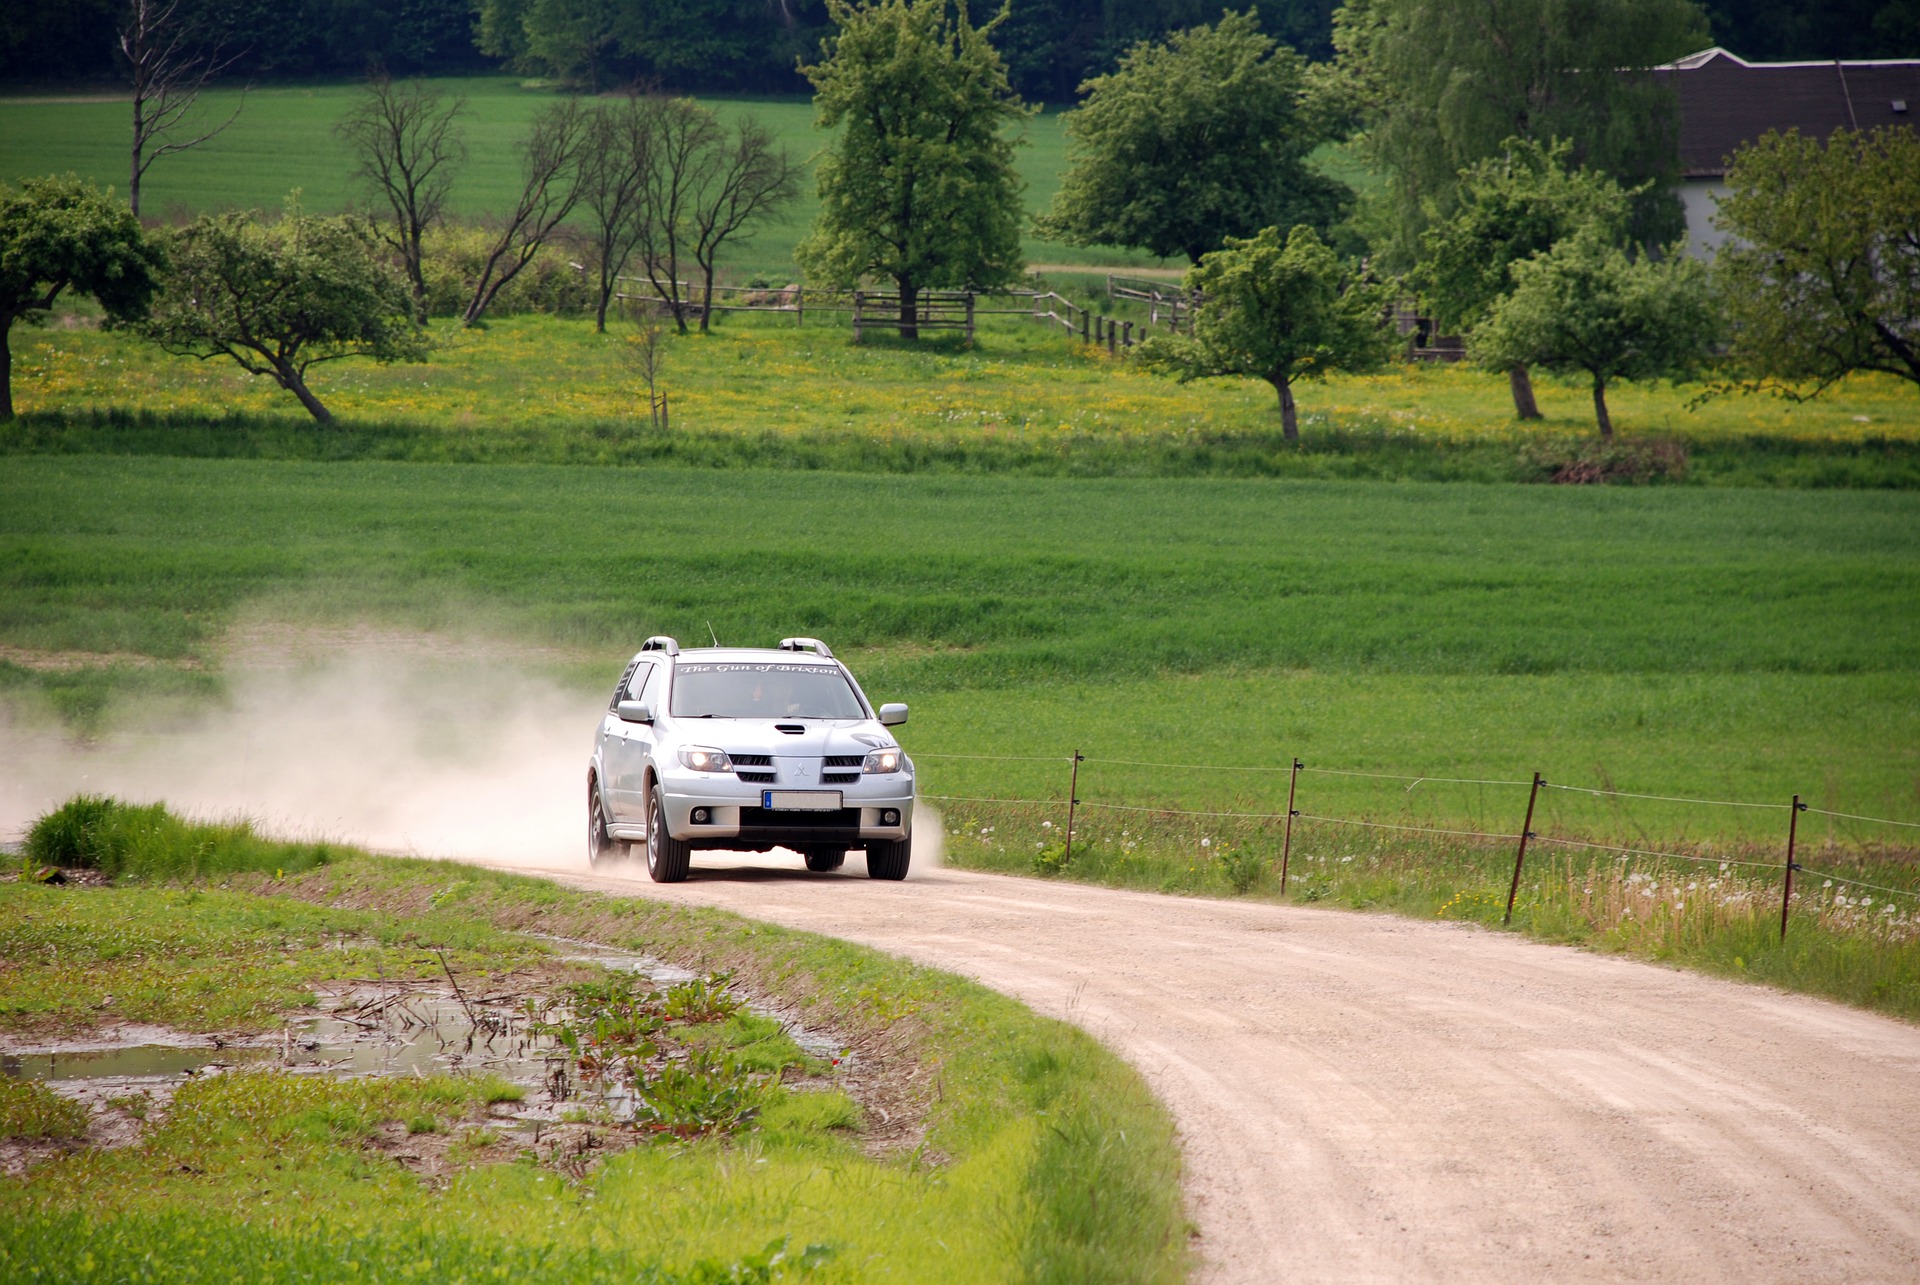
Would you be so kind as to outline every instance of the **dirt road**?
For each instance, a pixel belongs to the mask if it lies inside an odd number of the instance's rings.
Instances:
[[[857,855],[840,876],[811,876],[772,860],[700,855],[689,883],[663,888],[631,875],[556,875],[578,886],[708,905],[871,945],[968,976],[1093,1032],[1139,1068],[1179,1121],[1206,1282],[1465,1280],[1920,1281],[1920,1029],[1829,1004],[1455,925],[1313,909],[1183,899],[936,869],[892,885],[869,882]]]

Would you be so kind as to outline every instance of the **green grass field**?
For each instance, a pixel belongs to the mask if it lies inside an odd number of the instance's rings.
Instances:
[[[971,349],[947,342],[851,344],[845,317],[817,313],[803,326],[764,316],[726,318],[711,335],[669,339],[660,386],[671,399],[673,432],[663,434],[635,418],[645,398],[631,360],[630,328],[597,335],[579,318],[506,317],[478,331],[436,322],[437,347],[427,364],[318,366],[311,384],[346,425],[320,433],[289,395],[229,362],[177,358],[69,313],[60,325],[14,331],[14,392],[24,423],[0,428],[0,452],[102,451],[491,462],[758,464],[807,468],[1042,472],[1075,475],[1290,475],[1495,480],[1545,477],[1534,456],[1579,450],[1593,440],[1589,393],[1575,382],[1538,381],[1545,421],[1522,431],[1512,419],[1504,379],[1465,367],[1393,366],[1381,374],[1300,385],[1304,447],[1283,445],[1271,388],[1254,380],[1177,384],[1021,317],[991,317]],[[1614,391],[1615,416],[1626,439],[1682,442],[1689,456],[1685,481],[1714,484],[1920,487],[1920,395],[1891,377],[1858,377],[1813,403],[1721,396],[1693,406],[1698,386],[1622,385]]]
[[[312,84],[212,90],[202,100],[198,116],[216,124],[239,107],[242,113],[231,127],[205,146],[156,161],[143,184],[143,213],[172,220],[210,209],[251,208],[277,211],[290,190],[302,189],[304,206],[319,213],[340,210],[359,198],[350,185],[353,159],[332,133],[332,125],[351,108],[359,88],[353,84]],[[0,98],[0,181],[70,171],[125,192],[129,106],[124,101],[89,96],[69,98]],[[451,209],[460,218],[479,219],[511,202],[520,184],[516,148],[534,112],[556,100],[550,91],[524,88],[515,77],[482,77],[434,82],[451,94],[465,95],[471,109],[464,128],[470,157],[452,196]],[[1057,110],[1031,119],[1018,160],[1030,210],[1040,211],[1050,202],[1065,164],[1065,140]],[[726,119],[749,113],[774,129],[795,155],[812,158],[826,138],[814,129],[811,100],[794,98],[708,100]],[[791,273],[792,251],[818,208],[810,179],[786,222],[766,228],[728,267],[739,276]],[[1104,265],[1152,265],[1152,257],[1109,250],[1088,251],[1030,237],[1026,252],[1032,262]]]
[[[1395,485],[1331,482],[997,478],[785,472],[36,456],[8,458],[0,483],[0,643],[202,662],[241,608],[307,619],[370,618],[430,629],[471,624],[572,649],[581,686],[595,689],[648,633],[762,642],[793,632],[821,635],[852,656],[876,698],[916,702],[908,746],[919,753],[1101,757],[1166,763],[1278,765],[1296,753],[1318,766],[1523,780],[1536,768],[1555,780],[1656,793],[1783,801],[1796,791],[1837,810],[1920,818],[1920,499],[1910,493]],[[1458,794],[1329,777],[1313,781],[1315,809],[1334,815],[1506,818],[1525,790]],[[1091,767],[1082,796],[1183,806],[1247,799],[1274,808],[1272,784],[1226,774]],[[928,760],[923,789],[945,794],[1064,795],[1064,765]],[[9,683],[94,710],[117,685],[159,682],[169,668],[34,675],[12,666]],[[1742,814],[1657,815],[1662,832],[1742,833]]]

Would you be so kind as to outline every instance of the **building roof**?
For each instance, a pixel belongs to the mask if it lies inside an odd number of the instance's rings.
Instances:
[[[1920,60],[1889,60],[1751,63],[1717,46],[1654,69],[1654,76],[1674,87],[1679,101],[1681,173],[1688,178],[1719,177],[1725,173],[1727,156],[1771,130],[1798,129],[1802,135],[1824,139],[1837,129],[1869,130],[1885,126],[1920,123]]]

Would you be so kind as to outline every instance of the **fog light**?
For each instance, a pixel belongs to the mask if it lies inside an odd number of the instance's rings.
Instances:
[[[900,818],[898,810],[886,809],[881,812],[880,820],[883,825],[891,826],[898,825]]]
[[[711,814],[709,809],[703,807],[694,809],[691,815],[692,821],[697,824],[705,824],[709,822],[711,818]]]

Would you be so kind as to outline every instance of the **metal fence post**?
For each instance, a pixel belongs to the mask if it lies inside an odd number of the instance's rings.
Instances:
[[[1515,866],[1502,925],[1510,925],[1528,841],[1533,835],[1531,827],[1539,790],[1545,781],[1538,771],[1534,772],[1525,821],[1520,835]]]
[[[1793,886],[1793,873],[1798,867],[1794,860],[1797,832],[1797,817],[1808,806],[1802,802],[1800,795],[1794,794],[1791,807],[1789,835],[1786,852],[1780,934],[1782,943],[1786,939]]]
[[[1291,832],[1294,818],[1299,813],[1294,806],[1298,775],[1303,766],[1302,761],[1296,757],[1292,761],[1288,801],[1283,840],[1283,854],[1280,891],[1283,897],[1287,890],[1290,855]]]
[[[1076,748],[1072,757],[1069,798],[1069,810],[1062,861],[1063,866],[1070,862],[1071,856],[1075,816],[1077,805],[1077,773],[1079,764],[1083,761],[1083,756]]]

